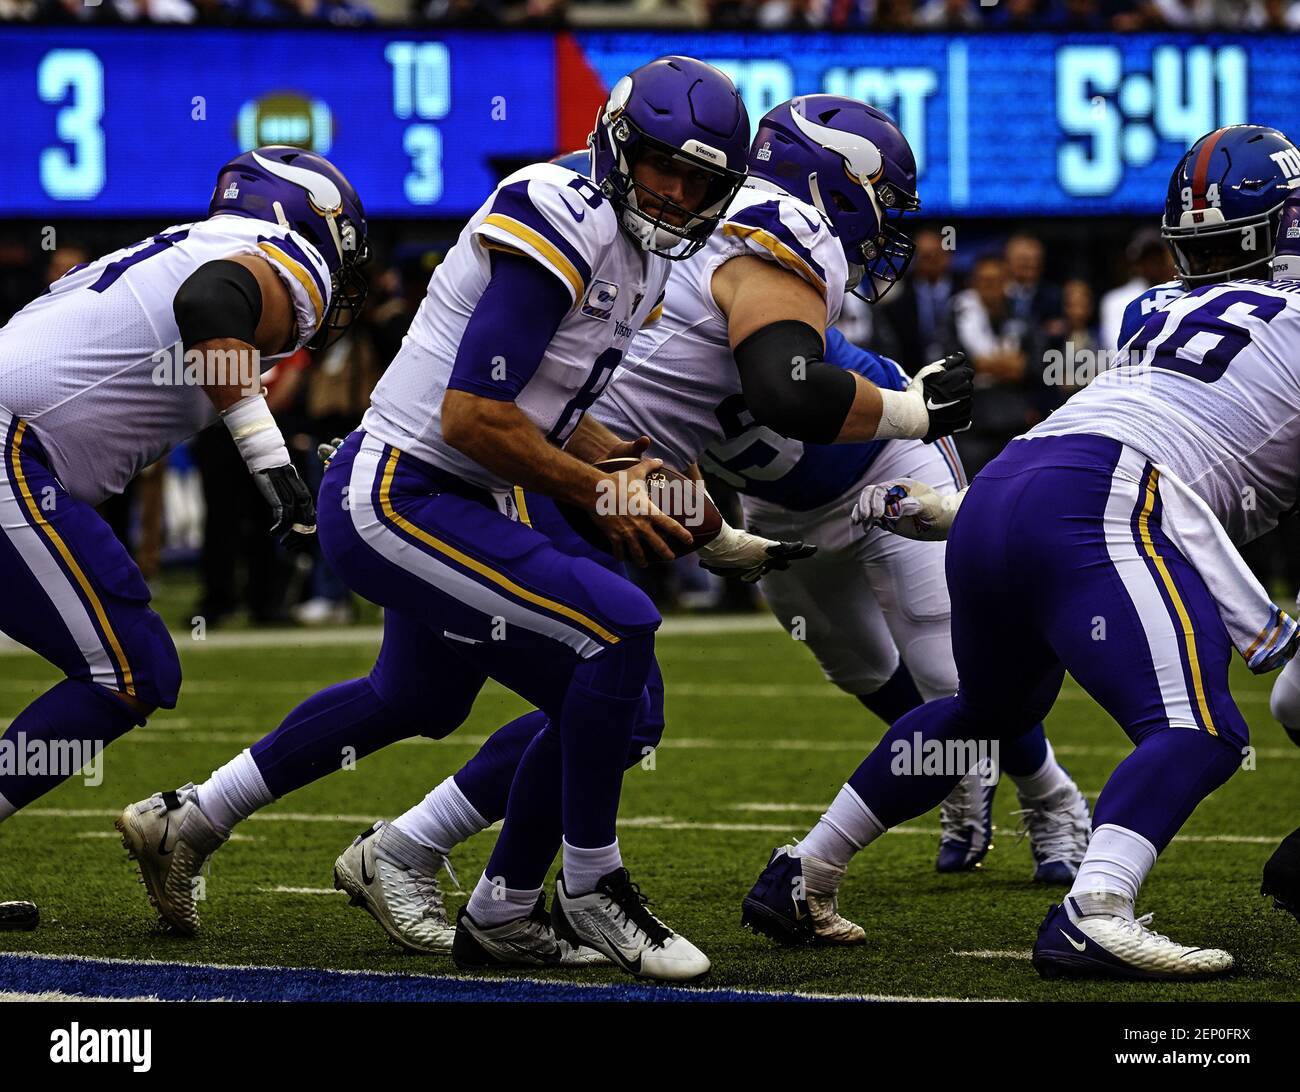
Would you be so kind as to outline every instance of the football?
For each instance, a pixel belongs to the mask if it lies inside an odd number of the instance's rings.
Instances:
[[[689,546],[672,539],[666,540],[677,556],[684,556],[711,542],[720,532],[724,520],[701,484],[665,464],[645,477],[649,501],[692,533],[693,541]],[[570,526],[590,544],[606,551],[612,550],[611,543],[589,512],[576,506],[560,504],[559,509]],[[610,496],[598,498],[598,504],[606,505],[609,512],[625,510],[635,513],[640,497],[639,491],[618,497],[611,491]],[[629,470],[641,460],[633,457],[620,457],[595,462],[596,468],[607,473]]]

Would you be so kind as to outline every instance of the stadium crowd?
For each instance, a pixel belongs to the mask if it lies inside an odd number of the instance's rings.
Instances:
[[[1227,31],[1292,30],[1300,26],[1300,0],[0,0],[0,20],[62,23],[275,24],[328,24],[353,26],[376,22],[472,27],[671,26],[731,29],[936,30],[1130,31],[1149,30]]]

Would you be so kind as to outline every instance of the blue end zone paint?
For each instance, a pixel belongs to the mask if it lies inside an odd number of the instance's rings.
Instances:
[[[199,964],[121,961],[11,954],[0,954],[0,990],[34,994],[55,991],[73,995],[122,998],[153,997],[168,1000],[317,1001],[431,1001],[435,1002],[564,1001],[650,1001],[747,1002],[809,1000],[792,994],[642,985],[578,985],[558,978],[553,983],[535,978],[483,979],[292,968],[215,966]]]

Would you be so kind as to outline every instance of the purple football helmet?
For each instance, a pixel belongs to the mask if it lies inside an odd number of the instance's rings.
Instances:
[[[905,213],[919,209],[915,159],[906,138],[887,114],[853,99],[828,93],[796,97],[770,110],[761,120],[749,155],[749,174],[776,185],[819,209],[830,222],[839,237],[849,265],[849,289],[871,304],[878,301],[903,274],[913,255],[914,244],[895,223]]]
[[[643,248],[675,260],[688,257],[705,244],[744,179],[749,140],[749,120],[744,104],[731,81],[716,68],[684,56],[667,56],[640,67],[618,81],[598,114],[589,142],[592,154],[592,179],[617,209],[622,227]],[[703,173],[707,181],[705,194],[697,209],[686,208],[633,179],[633,170],[644,155],[657,152]],[[638,190],[660,205],[653,215],[642,208]]]
[[[1196,141],[1183,156],[1171,177],[1167,193],[1162,233],[1173,255],[1178,274],[1187,288],[1249,275],[1250,270],[1261,267],[1255,275],[1268,277],[1266,263],[1274,252],[1282,206],[1294,181],[1300,179],[1300,151],[1277,129],[1252,125],[1235,125],[1215,130]]]
[[[368,286],[361,268],[371,259],[363,204],[350,183],[338,169],[320,155],[291,146],[266,146],[241,154],[221,168],[209,207],[209,216],[224,213],[269,221],[292,229],[317,248],[332,277],[331,306],[307,347],[318,350],[336,342],[355,320],[364,304]]]

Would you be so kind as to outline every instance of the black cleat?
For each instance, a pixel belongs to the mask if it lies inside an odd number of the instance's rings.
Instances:
[[[25,901],[0,902],[0,931],[31,931],[37,929],[39,922],[39,912],[37,906],[33,903]]]
[[[1289,912],[1300,921],[1300,828],[1285,838],[1267,862],[1264,868],[1260,894],[1273,897],[1274,907]]]

